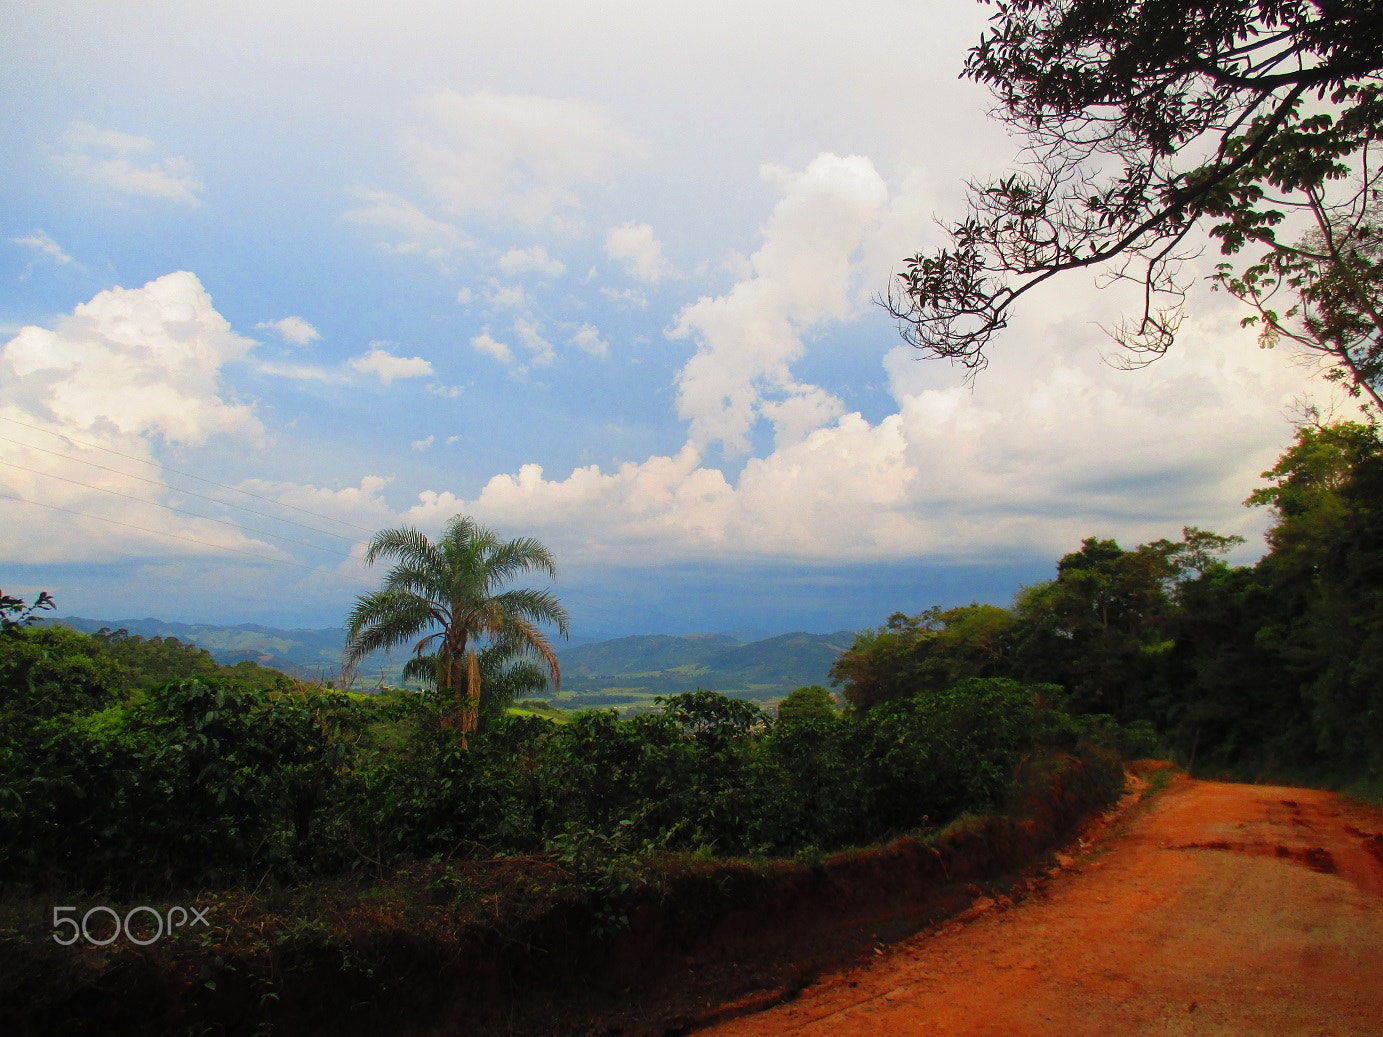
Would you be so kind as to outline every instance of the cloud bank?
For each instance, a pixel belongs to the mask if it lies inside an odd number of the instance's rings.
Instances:
[[[0,433],[6,440],[0,475],[0,522],[18,534],[4,538],[3,557],[7,562],[68,563],[166,554],[172,541],[181,554],[224,556],[225,551],[257,550],[270,557],[288,558],[282,552],[230,527],[165,510],[173,494],[155,460],[157,446],[198,447],[214,439],[259,447],[268,435],[252,403],[240,401],[226,388],[222,369],[245,361],[256,343],[232,331],[195,275],[185,271],[168,274],[137,289],[114,288],[100,293],[48,328],[26,326],[0,350]]]

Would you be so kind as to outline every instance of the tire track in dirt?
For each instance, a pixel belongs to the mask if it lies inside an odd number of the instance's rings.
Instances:
[[[868,967],[825,977],[787,1004],[700,1031],[724,1037],[793,1033],[876,1037],[880,1034],[1383,1034],[1383,813],[1351,805],[1324,791],[1177,780],[1127,824],[1103,835],[1023,901],[1006,906],[983,898],[960,918],[895,946]]]

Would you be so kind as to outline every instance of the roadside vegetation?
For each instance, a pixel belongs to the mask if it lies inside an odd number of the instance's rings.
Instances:
[[[1112,540],[1092,536],[1058,562],[1055,579],[1022,589],[1009,609],[981,604],[892,616],[884,626],[861,635],[832,671],[855,710],[949,687],[962,678],[995,677],[1059,686],[1058,704],[1075,715],[1106,715],[1127,730],[1143,731],[1195,772],[1252,780],[1263,779],[1379,791],[1383,786],[1383,604],[1378,585],[1383,561],[1383,448],[1375,426],[1351,423],[1306,424],[1245,505],[1271,509],[1268,553],[1252,567],[1230,567],[1222,557],[1238,540],[1187,527],[1179,541],[1161,540],[1126,550]]]
[[[705,691],[668,696],[656,712],[621,718],[612,711],[584,711],[557,718],[541,703],[488,717],[464,745],[454,722],[456,699],[448,692],[353,695],[282,678],[265,688],[218,672],[139,686],[98,638],[47,628],[8,633],[0,649],[6,687],[0,779],[0,872],[7,888],[111,890],[128,896],[247,883],[289,885],[343,875],[377,878],[418,860],[544,855],[580,864],[673,851],[730,857],[789,857],[863,845],[1004,806],[1018,765],[1037,751],[1079,752],[1108,763],[1119,733],[1107,718],[1076,717],[1051,707],[1057,691],[997,678],[968,679],[937,693],[899,698],[867,711],[836,712],[824,690],[790,697],[778,718],[756,705]]]
[[[286,1019],[274,1003],[295,968],[370,986],[374,969],[388,975],[400,939],[430,962],[440,953],[469,961],[495,938],[543,955],[619,945],[639,912],[676,913],[679,925],[732,908],[750,887],[760,908],[828,874],[837,886],[890,860],[937,883],[1001,872],[1047,846],[1079,816],[1118,795],[1124,760],[1162,753],[1200,771],[1377,788],[1383,769],[1383,612],[1375,571],[1383,560],[1383,446],[1370,426],[1307,425],[1246,503],[1274,511],[1269,553],[1252,568],[1224,563],[1235,540],[1195,529],[1129,550],[1094,536],[1058,562],[1054,580],[1022,589],[1009,609],[980,604],[894,616],[859,635],[832,670],[839,695],[820,685],[798,688],[775,711],[706,690],[662,696],[649,712],[562,711],[532,697],[553,657],[535,622],[566,618],[551,593],[511,595],[501,585],[531,566],[556,573],[541,544],[503,541],[464,519],[450,525],[439,547],[391,530],[388,537],[417,547],[413,570],[390,572],[384,592],[363,598],[350,623],[358,652],[408,639],[423,688],[367,696],[293,679],[251,663],[227,667],[177,640],[33,625],[52,599],[0,600],[0,973],[0,1006],[44,1028],[86,1011],[62,992],[75,986],[100,1002],[113,970],[140,968],[209,1011],[224,1011],[226,976],[240,971],[233,998],[263,997],[254,1025]],[[51,908],[154,904],[219,904],[218,929],[147,948],[53,945]],[[439,612],[466,637],[419,638]]]
[[[533,984],[610,982],[625,997],[659,966],[686,966],[697,938],[730,942],[793,917],[784,937],[798,952],[822,918],[867,904],[886,920],[936,910],[932,889],[964,889],[1030,863],[1083,816],[1118,795],[1127,759],[1162,753],[1198,773],[1344,786],[1375,797],[1383,791],[1383,444],[1374,425],[1309,422],[1245,503],[1272,511],[1268,553],[1251,568],[1225,562],[1239,540],[1197,528],[1128,549],[1095,533],[1057,562],[1054,579],[1022,589],[1012,604],[898,611],[856,638],[831,671],[842,700],[815,684],[789,693],[776,711],[703,689],[654,696],[652,710],[560,712],[533,697],[561,677],[547,629],[566,635],[569,617],[553,593],[508,585],[529,573],[556,577],[552,554],[529,537],[508,541],[458,515],[435,543],[412,528],[379,532],[364,557],[395,564],[347,616],[349,663],[393,645],[414,649],[404,674],[424,687],[365,696],[247,664],[227,667],[176,639],[33,625],[55,602],[0,595],[0,1015],[9,1033],[102,1032],[473,1032],[512,1029]],[[1143,307],[1112,332],[1135,367],[1171,349],[1182,321],[1180,265],[1197,226],[1221,247],[1217,285],[1243,302],[1264,347],[1294,340],[1376,418],[1383,405],[1383,246],[1378,207],[1383,61],[1374,5],[1020,0],[1000,5],[964,73],[995,91],[999,116],[1027,143],[1021,168],[972,189],[967,215],[949,226],[947,247],[913,256],[882,300],[914,347],[978,373],[1019,298],[1063,272],[1099,267],[1142,288]],[[708,963],[708,996],[725,997],[735,984]],[[643,702],[643,687],[606,688],[608,704]]]

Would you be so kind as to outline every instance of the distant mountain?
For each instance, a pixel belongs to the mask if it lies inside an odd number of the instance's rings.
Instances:
[[[557,648],[562,676],[561,704],[572,707],[605,706],[624,708],[650,704],[653,697],[704,688],[762,702],[772,701],[805,684],[828,684],[831,665],[854,642],[854,631],[829,634],[793,633],[746,642],[728,634],[639,635]],[[105,627],[145,637],[173,637],[208,650],[219,663],[230,665],[248,659],[293,675],[313,679],[334,679],[340,672],[345,640],[344,628],[287,630],[257,625],[222,626],[171,622],[154,619],[96,620],[79,617],[64,617],[48,621],[91,634]],[[379,652],[359,667],[359,685],[372,686],[381,679],[394,683],[408,652],[399,649],[390,656]]]
[[[649,697],[705,688],[763,702],[781,697],[804,684],[829,684],[829,670],[839,655],[850,647],[856,635],[852,630],[828,634],[794,633],[743,643],[727,635],[648,635],[628,637],[558,651],[562,672],[562,702],[571,696],[575,705],[589,704],[608,705],[633,705]]]
[[[49,621],[86,633],[94,633],[104,628],[113,630],[124,629],[130,634],[145,637],[172,637],[208,650],[219,664],[231,665],[247,659],[281,671],[304,677],[333,677],[340,671],[345,640],[344,628],[286,630],[256,625],[223,626],[179,623],[152,619],[94,620],[81,617],[62,617]],[[368,668],[361,666],[362,673],[369,673]]]
[[[699,667],[735,648],[741,647],[743,643],[727,634],[705,635],[635,635],[569,648],[558,648],[564,680],[618,674],[651,674],[683,667]]]
[[[806,684],[829,684],[828,672],[837,658],[854,643],[855,632],[844,631],[831,634],[790,633],[739,646],[713,661],[710,665],[729,676],[738,677],[748,685],[790,685],[789,691]]]

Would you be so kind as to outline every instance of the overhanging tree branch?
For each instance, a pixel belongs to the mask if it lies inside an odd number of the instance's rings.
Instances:
[[[1057,274],[1127,258],[1142,270],[1134,275],[1127,264],[1113,276],[1142,281],[1144,302],[1134,335],[1114,333],[1136,351],[1160,353],[1170,346],[1180,321],[1179,247],[1197,226],[1207,231],[1228,257],[1252,243],[1289,255],[1302,249],[1278,243],[1275,234],[1292,208],[1309,209],[1312,190],[1326,197],[1357,177],[1362,197],[1377,189],[1377,175],[1366,159],[1383,121],[1383,8],[1357,0],[1330,3],[1155,0],[1113,5],[1103,0],[1010,0],[997,4],[992,26],[967,59],[964,75],[991,86],[999,101],[998,114],[1028,139],[1026,169],[986,184],[972,184],[968,217],[948,227],[949,247],[908,258],[880,301],[899,322],[903,338],[926,354],[959,363],[973,376],[987,364],[986,350],[1019,299]]]

